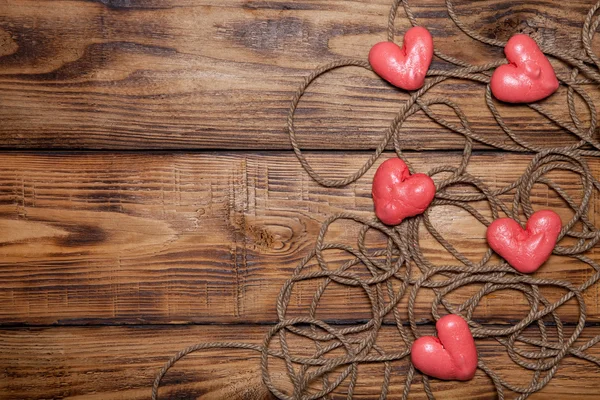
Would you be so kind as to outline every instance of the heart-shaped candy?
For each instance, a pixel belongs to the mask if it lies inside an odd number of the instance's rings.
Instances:
[[[531,273],[537,270],[551,255],[562,227],[561,219],[556,213],[550,210],[543,210],[533,213],[527,222],[525,231],[515,220],[508,218],[503,218],[493,221],[487,229],[487,241],[491,248],[502,257],[513,267],[523,273]]]
[[[472,379],[477,369],[478,357],[473,337],[466,321],[457,315],[451,314],[439,319],[436,324],[438,337],[424,336],[417,339],[413,344],[411,350],[411,360],[415,367],[425,374],[434,377],[445,380],[457,380],[464,381]]]
[[[419,173],[411,175],[405,163],[400,158],[393,158],[387,160],[380,165],[375,174],[372,187],[372,195],[375,207],[375,213],[382,222],[388,225],[397,225],[405,218],[423,213],[432,201],[435,195],[435,186],[433,181],[429,176]]]
[[[433,42],[432,37],[428,30],[422,27],[416,27],[409,28],[404,37],[403,48],[392,42],[381,42],[374,45],[371,49],[368,56],[369,62],[375,72],[381,77],[393,85],[406,90],[416,90],[423,86],[426,74],[432,60],[433,54]]]
[[[492,75],[490,84],[493,95],[499,100],[511,103],[525,103],[534,102],[546,98],[555,92],[559,86],[553,67],[533,39],[523,34],[518,34],[511,37],[505,47],[504,52],[509,63],[498,67]]]

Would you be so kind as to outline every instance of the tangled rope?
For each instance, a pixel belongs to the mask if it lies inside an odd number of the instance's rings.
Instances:
[[[583,87],[600,84],[600,59],[591,50],[591,42],[600,22],[599,1],[588,11],[581,33],[582,53],[540,45],[544,53],[564,63],[566,71],[556,75],[567,90],[567,104],[570,120],[561,120],[540,104],[526,105],[539,115],[577,138],[576,143],[562,147],[545,147],[531,144],[510,129],[492,99],[489,83],[492,70],[507,61],[500,60],[478,67],[435,50],[435,55],[453,68],[430,70],[425,86],[411,94],[396,115],[371,156],[356,172],[339,179],[324,178],[312,168],[298,144],[294,123],[295,112],[306,90],[316,78],[337,68],[355,66],[370,70],[369,64],[361,60],[340,60],[318,68],[305,78],[292,99],[287,123],[292,147],[302,166],[315,181],[326,187],[341,187],[357,180],[370,169],[391,141],[396,154],[413,170],[400,145],[401,127],[410,116],[422,111],[435,123],[465,137],[465,143],[460,164],[435,167],[427,173],[436,181],[436,197],[426,212],[395,227],[386,226],[375,220],[348,213],[334,214],[323,223],[314,248],[300,263],[281,289],[276,304],[278,323],[271,328],[260,345],[241,343],[202,343],[187,348],[170,359],[159,372],[153,385],[152,399],[157,400],[160,380],[178,360],[197,350],[220,348],[250,349],[261,353],[262,380],[271,393],[283,400],[306,400],[329,398],[332,392],[346,392],[348,400],[352,398],[357,384],[359,365],[376,362],[384,366],[379,399],[388,397],[393,362],[409,357],[412,341],[421,336],[414,309],[416,298],[421,288],[434,292],[431,311],[434,321],[440,318],[440,310],[460,315],[467,321],[475,338],[491,338],[504,347],[511,360],[520,367],[533,372],[530,384],[521,386],[509,382],[479,357],[478,368],[490,378],[500,400],[508,389],[522,399],[543,388],[555,375],[564,357],[569,356],[600,365],[600,359],[585,352],[600,341],[600,335],[582,344],[576,342],[585,328],[587,308],[582,294],[600,280],[600,265],[586,255],[600,240],[600,231],[588,217],[593,193],[600,190],[600,183],[591,173],[585,158],[600,156],[600,144],[594,137],[597,130],[596,106]],[[429,215],[436,206],[454,206],[466,211],[485,226],[505,214],[523,225],[522,217],[529,218],[534,211],[530,195],[535,185],[545,185],[572,210],[573,216],[563,226],[553,254],[578,260],[591,268],[591,276],[582,284],[576,285],[567,280],[545,279],[519,273],[503,261],[492,263],[492,250],[488,249],[478,262],[473,262],[455,248],[433,225]],[[461,108],[449,98],[424,98],[429,90],[447,79],[459,79],[485,85],[485,101],[497,124],[512,143],[482,136],[473,130]],[[499,149],[534,155],[521,177],[505,187],[494,190],[467,171],[474,141]],[[317,317],[317,308],[328,288],[334,284],[361,290],[369,302],[371,317],[364,323],[341,327],[329,324]],[[484,297],[501,290],[520,291],[529,303],[529,312],[523,319],[505,328],[488,328],[473,320],[473,314]],[[294,286],[305,281],[315,281],[317,287],[305,317],[287,317]],[[421,226],[458,261],[455,265],[436,265],[426,257],[418,239]],[[327,241],[326,234],[338,220],[358,224],[359,230],[356,247]],[[385,318],[393,319],[401,341],[396,352],[385,351],[378,343],[378,334]],[[576,176],[581,188],[581,200],[577,200],[548,176],[554,171],[566,171]],[[451,1],[446,0],[448,14],[458,28],[475,41],[502,48],[506,43],[479,35],[461,22]],[[579,318],[571,335],[567,335],[557,309],[572,299],[579,308]],[[396,15],[401,4],[412,26],[419,25],[407,0],[395,0],[389,13],[388,40],[393,41]],[[286,389],[272,379],[268,363],[274,359],[283,360],[289,382]],[[292,336],[308,339],[315,345],[311,356],[296,355],[289,343]],[[452,304],[448,297],[459,289],[477,283],[478,291],[460,304]],[[375,249],[366,242],[370,231],[377,231],[387,239],[385,248]],[[432,110],[433,105],[445,106],[455,114],[461,124],[450,123]],[[401,399],[407,399],[416,372],[410,361]],[[346,253],[346,262],[334,268],[325,253],[331,250]],[[575,107],[576,96],[586,104],[590,124],[584,124]],[[542,286],[566,293],[552,303],[539,291]],[[422,376],[423,389],[430,400],[434,397],[428,376]],[[407,298],[408,322],[403,317],[398,304]],[[492,219],[474,206],[486,202]],[[536,329],[537,339],[523,333]],[[526,345],[536,350],[525,350],[518,345]]]

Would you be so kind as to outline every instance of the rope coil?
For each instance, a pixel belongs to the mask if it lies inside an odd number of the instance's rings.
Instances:
[[[340,187],[356,181],[370,169],[391,142],[397,155],[412,169],[400,146],[401,126],[414,113],[423,112],[435,123],[463,136],[465,141],[460,164],[436,167],[427,172],[436,182],[436,197],[425,214],[404,221],[397,227],[386,226],[375,220],[344,212],[331,216],[323,223],[314,248],[299,264],[281,289],[276,304],[278,323],[271,327],[260,345],[230,342],[196,344],[173,356],[158,373],[152,389],[152,399],[157,400],[160,380],[178,360],[195,351],[219,348],[252,350],[261,353],[262,380],[271,393],[282,400],[307,400],[329,398],[332,392],[345,393],[351,400],[357,384],[359,365],[376,362],[384,366],[379,399],[388,397],[393,361],[407,359],[409,364],[401,399],[408,398],[416,371],[410,361],[410,349],[414,340],[422,335],[414,312],[416,298],[423,288],[434,292],[430,313],[435,321],[441,318],[440,311],[461,315],[468,323],[475,338],[491,338],[506,350],[508,356],[518,367],[534,372],[528,385],[517,385],[506,380],[480,357],[477,367],[490,378],[499,399],[504,399],[506,391],[515,392],[521,400],[546,386],[556,373],[562,360],[568,355],[600,366],[600,358],[585,352],[600,341],[600,334],[582,344],[577,342],[586,326],[586,305],[582,294],[600,280],[600,265],[586,255],[600,240],[600,231],[589,217],[591,196],[600,189],[600,183],[592,174],[585,158],[600,156],[600,144],[594,136],[597,131],[596,106],[583,86],[600,85],[600,58],[592,52],[591,43],[600,22],[599,0],[586,15],[581,34],[583,52],[565,51],[540,44],[542,52],[567,64],[567,74],[556,74],[567,90],[567,104],[570,120],[561,120],[539,104],[526,105],[543,118],[576,137],[576,143],[562,147],[544,147],[530,143],[510,129],[494,103],[489,84],[491,71],[507,61],[501,60],[477,67],[435,49],[434,54],[453,68],[431,71],[424,87],[412,93],[396,114],[372,155],[357,171],[343,178],[329,179],[322,176],[311,166],[300,147],[294,124],[295,112],[305,92],[315,79],[335,69],[350,66],[371,69],[367,61],[344,59],[321,66],[306,77],[293,96],[287,122],[291,145],[301,165],[316,183],[328,187]],[[544,185],[572,210],[573,215],[563,226],[553,254],[571,258],[590,267],[590,276],[578,286],[567,280],[549,279],[520,274],[504,262],[491,263],[493,252],[489,248],[477,262],[472,261],[454,247],[435,227],[430,217],[432,210],[439,206],[453,206],[464,210],[486,227],[503,214],[523,224],[522,216],[529,218],[534,211],[530,195],[535,185]],[[483,137],[473,130],[465,113],[452,99],[423,97],[429,90],[448,79],[458,79],[485,85],[485,102],[498,126],[511,142]],[[499,149],[533,155],[523,174],[505,187],[493,189],[467,171],[474,141]],[[362,291],[369,302],[371,317],[365,322],[347,326],[332,326],[316,316],[321,298],[333,283]],[[506,328],[489,328],[472,320],[477,308],[486,296],[502,290],[521,292],[531,308],[525,317]],[[319,283],[305,317],[288,318],[287,313],[293,289],[306,280]],[[418,239],[422,227],[458,262],[454,265],[436,265],[426,257]],[[328,242],[326,236],[332,225],[341,221],[359,226],[356,246]],[[445,0],[449,17],[460,30],[475,41],[502,48],[506,42],[481,36],[461,22],[451,0]],[[401,340],[396,352],[385,351],[377,342],[384,319],[392,320]],[[555,171],[567,171],[576,176],[581,187],[581,199],[575,199],[558,183],[548,177]],[[394,0],[389,13],[387,36],[391,42],[394,38],[394,23],[400,5],[413,27],[419,24],[406,0]],[[579,311],[577,324],[568,336],[557,310],[569,301],[574,301]],[[272,379],[268,364],[273,359],[283,360],[292,391],[285,390]],[[288,344],[292,336],[308,339],[315,345],[312,356],[297,356]],[[480,289],[460,304],[452,304],[447,296],[473,283]],[[431,110],[433,105],[445,106],[457,116],[460,126],[448,121]],[[385,237],[385,248],[373,249],[366,240],[372,230]],[[325,253],[331,250],[346,253],[346,262],[333,268]],[[589,126],[584,124],[575,107],[576,95],[584,103],[589,115]],[[551,287],[565,294],[552,303],[539,290],[544,287]],[[423,389],[429,399],[435,398],[428,377],[422,376]],[[408,322],[403,318],[399,304],[407,299]],[[481,202],[486,202],[491,220],[479,210]],[[537,340],[523,333],[537,329]]]

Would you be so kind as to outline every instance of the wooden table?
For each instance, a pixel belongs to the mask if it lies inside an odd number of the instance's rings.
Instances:
[[[289,102],[300,81],[316,66],[346,57],[365,59],[371,45],[384,39],[390,0],[243,1],[239,0],[143,0],[61,1],[7,0],[0,1],[0,372],[0,399],[147,399],[155,373],[170,355],[196,342],[231,341],[259,343],[275,319],[275,299],[284,281],[314,244],[321,223],[331,214],[345,210],[372,217],[370,183],[375,169],[345,188],[327,189],[311,180],[292,153],[285,125]],[[368,71],[345,67],[317,80],[303,99],[296,119],[301,145],[318,170],[333,178],[355,171],[372,152],[406,95],[393,89]],[[538,41],[568,48],[578,41],[583,18],[594,1],[457,1],[457,11],[466,24],[487,37],[506,39],[515,32],[529,33]],[[161,398],[246,399],[270,398],[260,380],[258,355],[249,351],[209,351],[180,362],[165,377]],[[408,119],[401,142],[418,171],[459,160],[464,138],[437,126],[421,113]],[[436,47],[477,65],[502,56],[502,50],[468,40],[449,20],[442,0],[426,0],[413,6],[418,19],[434,33]],[[567,357],[551,383],[533,399],[600,398],[600,368]],[[479,144],[468,171],[497,188],[521,175],[532,155],[501,152]],[[502,134],[484,105],[482,87],[452,80],[436,88],[432,94],[449,94],[463,107],[479,134],[495,139]],[[485,250],[484,228],[459,212],[436,212],[437,225],[445,233],[455,232],[453,244],[474,258]],[[523,107],[514,107],[506,119],[519,134],[535,143],[571,143],[574,139]],[[480,323],[503,325],[522,318],[528,308],[525,297],[501,291],[486,299],[475,316]],[[367,302],[348,293],[336,293],[328,298],[319,316],[334,325],[368,318]],[[438,398],[491,398],[495,393],[489,380],[480,371],[470,383],[434,382]],[[538,276],[582,282],[592,274],[588,267],[553,256]],[[529,377],[511,363],[500,345],[485,341],[477,344],[485,359],[517,384]],[[588,325],[583,336],[589,338],[600,333],[599,291],[597,285],[586,291]],[[376,399],[382,371],[363,374],[355,398]],[[559,200],[542,187],[534,189],[533,204],[556,209],[568,218]],[[415,307],[421,322],[431,323],[430,299],[421,298]],[[573,327],[578,311],[572,302],[561,308],[561,318]],[[310,288],[292,298],[297,313],[310,304]],[[404,378],[400,372],[392,378],[390,398],[400,398]],[[547,101],[561,117],[567,117],[563,99]],[[432,254],[440,251],[432,238],[424,237],[423,247]],[[396,24],[401,33],[410,25],[402,13]],[[595,176],[600,176],[600,161],[588,159]],[[417,382],[411,398],[426,398]],[[593,210],[600,210],[600,199],[593,195]],[[569,186],[569,174],[554,176]],[[453,260],[440,252],[439,264]],[[600,356],[598,344],[588,352]],[[600,91],[591,91],[597,103]]]

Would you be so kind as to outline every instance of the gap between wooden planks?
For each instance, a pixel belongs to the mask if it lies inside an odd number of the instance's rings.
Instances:
[[[311,2],[216,0],[167,2],[63,1],[5,0],[0,13],[0,148],[191,149],[290,149],[285,123],[291,97],[303,78],[319,65],[344,58],[366,59],[372,45],[386,38],[387,17],[391,0],[363,1],[315,1]],[[299,106],[297,126],[302,147],[318,149],[374,149],[407,95],[389,86],[373,73],[355,68],[345,68],[318,79]],[[456,12],[464,24],[485,37],[506,40],[514,33],[527,33],[540,43],[575,51],[591,0],[536,1],[534,7],[519,1],[493,0],[482,2],[456,1]],[[474,42],[459,30],[449,18],[443,0],[411,1],[417,20],[433,33],[436,48],[476,66],[504,58],[501,49]],[[504,137],[484,103],[484,86],[452,79],[431,90],[425,97],[449,96],[465,111],[475,132],[489,139]],[[525,106],[498,106],[508,125],[525,140],[542,146],[551,134],[554,146],[572,144],[575,140]],[[431,122],[422,112],[407,121],[400,142],[404,149],[461,149],[464,139]],[[558,93],[542,103],[550,113],[570,124],[566,103],[566,89],[561,88]],[[401,9],[396,22],[399,40],[410,24]],[[434,107],[436,113],[453,122],[459,122],[449,109]],[[600,93],[593,85],[584,88],[598,105]],[[589,118],[586,108],[578,101],[579,116],[585,123]],[[565,67],[555,63],[558,74],[566,73]],[[445,68],[436,61],[431,68]],[[594,50],[598,53],[598,41],[593,41]]]
[[[326,189],[311,181],[291,153],[211,153],[87,153],[33,154],[3,153],[0,159],[0,208],[0,325],[34,325],[224,323],[262,323],[274,321],[276,295],[297,264],[313,247],[322,221],[334,213],[348,211],[373,217],[370,187],[375,167],[357,182],[344,188]],[[467,214],[449,206],[432,209],[430,218],[441,233],[472,260],[477,260],[486,251],[485,227]],[[475,154],[468,170],[494,189],[513,181],[523,172],[532,156],[496,153]],[[370,318],[370,310],[363,292],[333,286],[322,299],[319,318],[340,323]],[[487,296],[478,307],[474,319],[490,323],[512,323],[524,317],[529,309],[524,297],[508,290]],[[535,275],[580,284],[592,275],[591,267],[564,257],[553,256]],[[330,176],[341,176],[357,169],[369,153],[340,154],[324,152],[309,155],[319,170]],[[542,185],[535,185],[531,198],[535,209],[550,208],[557,211],[565,223],[571,214],[556,196]],[[422,172],[441,164],[458,165],[460,157],[453,153],[408,154],[417,172]],[[438,265],[458,263],[423,228],[420,240],[426,256]],[[298,285],[293,294],[289,315],[305,315],[318,282]],[[352,224],[335,224],[326,239],[356,245],[357,230]],[[581,183],[569,172],[556,173],[550,177],[577,200],[581,198]],[[431,293],[424,291],[418,295],[415,310],[418,321],[430,321]],[[588,321],[599,321],[597,284],[585,292]],[[558,310],[564,322],[577,322],[579,310],[573,300]],[[449,298],[456,303],[464,301],[477,287],[467,287]],[[541,288],[551,302],[563,295],[563,291]],[[593,195],[590,219],[596,220],[598,197]],[[595,177],[600,166],[597,159],[588,160]],[[376,234],[369,239],[373,248],[384,243]],[[491,215],[485,203],[475,205],[486,215]],[[346,258],[330,253],[332,265]],[[405,312],[406,298],[400,307]]]
[[[68,327],[0,329],[0,397],[5,400],[62,398],[91,400],[148,399],[155,374],[165,361],[184,347],[200,342],[223,341],[245,342],[259,344],[268,328],[263,326],[239,325],[207,326]],[[216,350],[192,355],[175,366],[165,377],[163,386],[159,392],[162,399],[185,399],[196,398],[209,399],[254,400],[272,399],[260,378],[260,354],[245,350]],[[535,399],[567,399],[596,398],[600,390],[598,366],[568,356],[562,362],[556,375],[544,389],[529,398]],[[491,339],[476,341],[480,357],[491,368],[514,385],[526,385],[533,374],[514,364],[500,344]],[[438,399],[491,399],[496,394],[490,379],[479,370],[474,379],[468,382],[446,382],[433,380],[432,387]],[[360,365],[354,400],[376,399],[380,392],[383,365]],[[400,399],[409,360],[393,362],[393,371],[388,399]],[[383,327],[379,334],[377,343],[389,351],[399,351],[403,345],[395,327]],[[288,335],[290,349],[299,355],[308,355],[314,347]],[[273,381],[285,387],[285,369],[282,363],[271,360]],[[426,399],[418,374],[412,388],[410,399]],[[600,326],[586,327],[578,344],[600,333]],[[343,386],[335,392],[334,399],[346,399]],[[597,344],[586,352],[591,355],[600,356],[600,348]],[[528,330],[525,336],[539,338],[539,334]],[[573,328],[566,328],[565,334],[570,334]],[[433,333],[425,329],[424,334]]]

